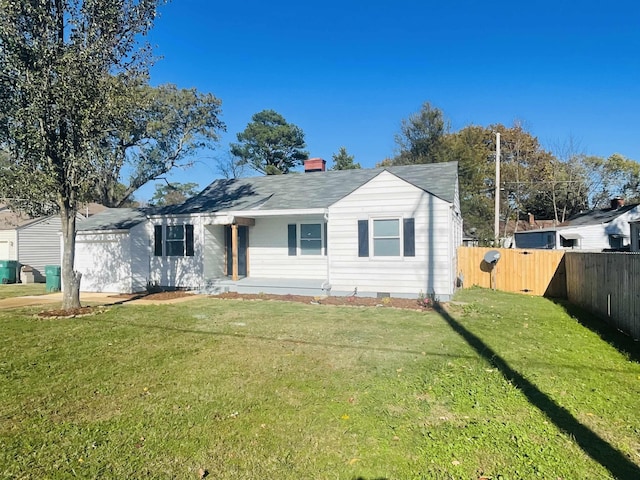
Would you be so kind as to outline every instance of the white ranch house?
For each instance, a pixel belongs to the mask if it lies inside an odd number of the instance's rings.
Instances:
[[[456,279],[456,249],[462,242],[462,226],[458,190],[457,162],[404,166],[365,170],[324,171],[324,160],[307,160],[305,173],[215,181],[201,193],[183,204],[154,211],[139,209],[110,209],[79,225],[75,268],[82,273],[81,291],[128,292],[144,291],[149,284],[172,288],[197,289],[215,293],[225,291],[328,295],[399,296],[416,298],[421,292],[446,300],[454,293]]]
[[[539,229],[534,229],[515,233],[515,248],[565,249],[595,251],[628,249],[631,243],[631,236],[630,223],[640,219],[640,204],[624,205],[624,201],[619,198],[611,199],[610,208],[589,211],[578,214],[558,226]]]

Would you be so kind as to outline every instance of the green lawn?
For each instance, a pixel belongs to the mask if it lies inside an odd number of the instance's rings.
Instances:
[[[15,284],[0,284],[0,299],[15,297],[37,295],[42,295],[46,293],[46,286],[44,283],[26,284],[17,283]]]
[[[279,302],[200,299],[188,303],[160,306],[115,306],[97,316],[63,320],[37,320],[32,309],[0,312],[0,476],[4,478],[198,478],[198,469],[206,469],[211,479],[477,479],[483,476],[495,479],[567,479],[640,478],[640,365],[570,317],[561,306],[544,299],[475,289],[461,292],[445,313],[424,313],[381,308],[336,307]]]

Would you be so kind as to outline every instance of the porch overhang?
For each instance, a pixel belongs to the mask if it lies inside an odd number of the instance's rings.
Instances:
[[[328,208],[309,208],[307,209],[288,209],[266,210],[245,210],[226,213],[226,215],[231,215],[239,217],[255,218],[260,217],[292,216],[309,215],[324,215],[328,213]]]
[[[217,215],[208,217],[204,217],[203,222],[204,225],[232,225],[251,226],[255,226],[255,219],[250,217],[233,215],[227,214],[222,215]]]

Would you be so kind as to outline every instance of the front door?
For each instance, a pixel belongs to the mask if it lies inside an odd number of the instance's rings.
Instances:
[[[243,277],[247,277],[247,260],[248,238],[248,226],[237,226],[238,230],[238,276]],[[231,225],[225,225],[225,232],[226,272],[227,276],[232,276],[233,268],[232,230]]]

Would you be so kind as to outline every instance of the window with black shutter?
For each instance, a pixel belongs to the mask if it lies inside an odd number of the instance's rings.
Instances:
[[[405,218],[403,222],[403,237],[404,241],[403,250],[403,255],[406,257],[415,257],[415,222],[414,218]]]
[[[296,256],[297,252],[297,231],[296,224],[288,224],[288,256]]]
[[[358,257],[369,257],[369,247],[368,226],[369,220],[358,220]]]
[[[154,256],[163,256],[163,238],[162,233],[163,229],[162,225],[155,225],[154,228]]]

